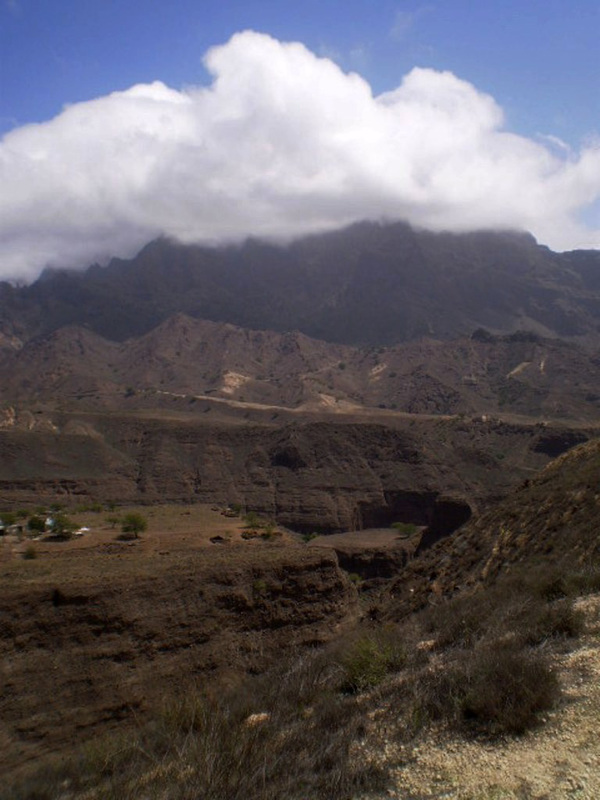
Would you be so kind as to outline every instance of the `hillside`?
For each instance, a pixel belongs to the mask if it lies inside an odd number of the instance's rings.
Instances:
[[[475,507],[499,497],[563,450],[596,434],[593,426],[542,425],[529,421],[509,423],[494,419],[416,417],[380,411],[360,414],[297,414],[270,409],[235,409],[232,417],[222,414],[220,403],[203,402],[196,412],[173,410],[104,413],[4,411],[0,433],[0,502],[4,505],[60,501],[69,504],[96,500],[145,503],[176,502],[237,503],[270,516],[298,531],[336,532],[402,521],[426,524],[431,520],[438,497],[446,495]]]
[[[241,524],[208,511],[170,508],[157,523],[151,515],[151,533],[138,543],[118,541],[102,518],[88,520],[95,530],[94,541],[75,542],[73,548],[37,543],[38,558],[29,562],[0,552],[0,648],[1,674],[0,769],[4,777],[53,753],[68,753],[76,743],[104,734],[118,735],[120,728],[135,725],[181,689],[205,686],[218,692],[247,672],[263,672],[286,652],[325,643],[356,618],[356,593],[332,554],[264,542],[211,545],[205,530],[220,534],[225,542]],[[195,528],[188,523],[184,536],[173,533],[179,516],[194,513]],[[0,798],[11,785],[0,781]]]
[[[598,674],[593,652],[596,599],[573,601],[578,594],[597,589],[600,371],[600,253],[552,253],[524,234],[434,234],[396,225],[364,224],[283,246],[254,240],[233,248],[184,247],[162,240],[149,244],[137,257],[76,273],[49,271],[29,287],[0,286],[0,512],[21,520],[59,504],[90,530],[67,542],[17,529],[2,536],[0,612],[3,680],[0,764],[15,778],[43,767],[28,790],[0,793],[11,800],[142,797],[150,785],[158,798],[373,800],[381,792],[424,797],[489,797],[557,797],[541,772],[518,766],[519,785],[497,779],[523,751],[518,737],[550,719],[549,740],[579,723],[589,733],[591,715],[565,712],[565,698],[577,698],[579,662]],[[536,756],[562,792],[561,762],[594,788],[571,752],[558,761],[549,743]],[[125,542],[114,528],[127,507],[149,516],[148,533]],[[463,790],[459,782],[466,740],[476,769]],[[458,755],[443,775],[446,744]],[[576,745],[589,759],[598,754],[584,742]]]
[[[398,795],[422,800],[442,796],[464,800],[486,797],[531,798],[595,797],[598,790],[598,596],[578,597],[598,589],[597,485],[600,445],[597,439],[564,454],[499,505],[405,564],[379,595],[341,569],[333,551],[281,536],[279,543],[239,538],[239,523],[205,510],[200,533],[193,522],[178,523],[176,508],[164,508],[151,531],[136,543],[116,541],[108,528],[70,546],[39,542],[39,559],[4,562],[0,649],[6,653],[2,700],[2,763],[12,783],[0,789],[2,799],[137,796],[150,785],[157,798],[200,796],[274,800],[278,797],[367,800]],[[208,530],[224,532],[217,546]],[[191,509],[178,509],[184,520]]]
[[[207,399],[308,411],[323,410],[354,412],[364,408],[379,408],[414,414],[516,414],[537,419],[595,421],[600,403],[600,360],[597,353],[577,345],[524,332],[497,337],[479,328],[468,338],[440,341],[429,338],[388,347],[353,347],[312,339],[301,333],[251,330],[176,314],[142,336],[119,343],[99,336],[86,328],[69,326],[24,342],[14,338],[0,343],[0,370],[4,377],[0,391],[0,404],[100,411],[159,408],[175,404],[190,411]]]
[[[393,614],[401,614],[425,604],[434,596],[447,594],[483,583],[493,583],[499,576],[511,571],[535,570],[546,565],[559,572],[590,569],[597,565],[600,554],[600,541],[597,530],[599,498],[597,489],[600,470],[600,440],[594,439],[570,450],[547,465],[539,475],[525,481],[491,509],[466,524],[453,535],[424,550],[420,556],[389,589],[392,600]]]

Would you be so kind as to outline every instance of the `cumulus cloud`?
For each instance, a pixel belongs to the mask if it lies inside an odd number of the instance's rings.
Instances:
[[[394,91],[377,96],[358,74],[346,74],[328,58],[318,57],[299,43],[282,43],[266,35],[246,31],[206,53],[205,64],[213,78],[211,85],[178,91],[156,82],[67,107],[52,121],[21,127],[7,134],[0,145],[0,278],[33,280],[45,266],[81,267],[113,255],[129,256],[155,236],[165,235],[186,243],[236,241],[251,235],[282,239],[334,228],[362,219],[402,219],[426,228],[458,231],[490,227],[527,229],[551,247],[600,246],[600,231],[585,228],[578,217],[600,197],[600,147],[591,144],[576,155],[503,130],[503,114],[494,99],[449,72],[414,68]]]

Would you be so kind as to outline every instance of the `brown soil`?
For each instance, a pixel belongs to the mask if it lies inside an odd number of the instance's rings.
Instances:
[[[14,560],[19,565],[26,549],[33,544],[37,557],[46,561],[46,574],[50,575],[48,563],[53,563],[61,576],[75,556],[86,556],[83,562],[93,575],[94,559],[106,552],[122,550],[122,557],[130,556],[128,567],[135,573],[135,564],[156,555],[183,557],[189,552],[208,547],[244,544],[245,548],[264,544],[260,537],[260,528],[257,537],[243,538],[248,526],[240,516],[226,516],[224,508],[197,504],[173,506],[164,504],[147,507],[133,506],[120,506],[113,511],[68,513],[78,527],[90,530],[65,541],[57,541],[46,535],[32,538],[28,536],[8,536],[0,539],[0,563]],[[127,541],[121,534],[120,524],[109,521],[112,516],[120,518],[131,512],[142,514],[148,520],[148,529],[134,541]],[[297,538],[285,530],[277,529],[271,539],[280,543],[297,543]],[[21,570],[18,580],[25,574]]]

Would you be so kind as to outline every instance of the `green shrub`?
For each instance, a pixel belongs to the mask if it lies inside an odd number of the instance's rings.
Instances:
[[[261,538],[265,540],[271,540],[282,535],[277,529],[276,525],[272,520],[268,520],[263,523],[262,527]]]
[[[596,593],[600,592],[600,566],[592,564],[580,570],[569,573],[566,577],[566,585],[570,594],[575,595],[583,595]]]
[[[584,614],[574,608],[572,599],[567,594],[573,594],[570,578],[555,570],[541,569],[505,576],[492,585],[468,594],[461,594],[426,610],[421,617],[424,630],[434,638],[436,649],[472,647],[484,639],[489,642],[494,639],[512,637],[530,645],[539,644],[548,639],[575,637],[582,633],[584,626]]]
[[[519,571],[500,580],[499,585],[511,587],[513,593],[518,593],[550,601],[568,596],[569,590],[564,572],[555,566],[540,565],[523,572]]]
[[[17,521],[17,517],[15,513],[11,511],[2,511],[0,514],[0,518],[5,526],[9,526],[14,525]]]
[[[28,545],[23,553],[23,559],[27,560],[31,560],[37,558],[37,553],[35,547],[32,545]]]
[[[528,645],[538,645],[549,639],[564,638],[573,638],[582,634],[585,626],[585,616],[582,611],[575,609],[570,599],[564,598],[551,603],[530,603],[525,606],[522,613],[514,620],[513,627],[516,634],[522,637]]]
[[[488,593],[478,592],[473,594],[459,596],[431,607],[424,612],[421,618],[421,623],[427,635],[435,638],[435,645],[437,649],[444,649],[450,647],[456,647],[463,648],[471,646],[483,636],[491,631],[491,617],[499,610],[490,601]]]
[[[254,592],[259,595],[262,596],[266,594],[268,589],[267,584],[263,579],[256,579],[253,583],[252,587]]]
[[[600,566],[592,563],[582,568],[573,570],[572,568],[555,565],[540,564],[532,569],[518,570],[502,580],[500,584],[513,585],[517,591],[551,601],[567,597],[572,597],[600,591]]]
[[[497,643],[461,653],[451,664],[432,672],[426,672],[419,681],[415,681],[412,714],[413,721],[419,726],[433,720],[443,720],[453,727],[494,736],[505,734],[521,734],[537,723],[541,712],[552,707],[560,694],[559,683],[543,655],[525,648],[513,647]]]
[[[148,524],[146,517],[139,513],[134,512],[123,515],[121,522],[122,530],[123,534],[129,534],[134,538],[138,538],[139,534],[147,530]]]
[[[402,535],[409,536],[416,532],[418,528],[417,524],[412,523],[400,522],[395,522],[390,526],[397,530]]]
[[[261,522],[259,516],[254,512],[252,511],[247,513],[244,517],[245,528],[255,529],[260,527]]]
[[[51,531],[54,536],[61,539],[70,539],[77,528],[77,524],[66,515],[63,513],[55,513],[52,518],[53,522],[52,521]]]
[[[456,673],[457,680],[464,680],[464,694],[461,705],[462,719],[469,724],[473,724],[491,734],[513,733],[520,734],[537,723],[539,713],[552,707],[559,694],[559,683],[541,653],[533,653],[523,650],[497,646],[476,651]]]
[[[353,641],[342,651],[340,661],[344,670],[345,678],[342,689],[348,692],[360,692],[373,688],[381,683],[389,673],[399,670],[405,661],[404,651],[396,636],[383,630],[379,630],[359,637]]]

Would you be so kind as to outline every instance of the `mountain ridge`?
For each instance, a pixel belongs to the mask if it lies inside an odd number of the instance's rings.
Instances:
[[[143,334],[177,312],[252,329],[298,330],[309,336],[331,342],[359,345],[386,345],[428,336],[445,339],[469,334],[480,326],[498,333],[510,333],[522,328],[547,336],[574,337],[595,342],[599,341],[600,297],[600,253],[584,251],[560,254],[536,243],[530,234],[505,232],[435,233],[414,229],[404,223],[363,223],[334,232],[306,237],[284,246],[251,238],[242,244],[216,247],[178,245],[162,238],[148,244],[132,260],[114,259],[104,267],[93,265],[83,272],[48,271],[29,287],[0,286],[0,316],[3,333],[27,339],[69,324],[84,324],[103,336],[118,341]]]

